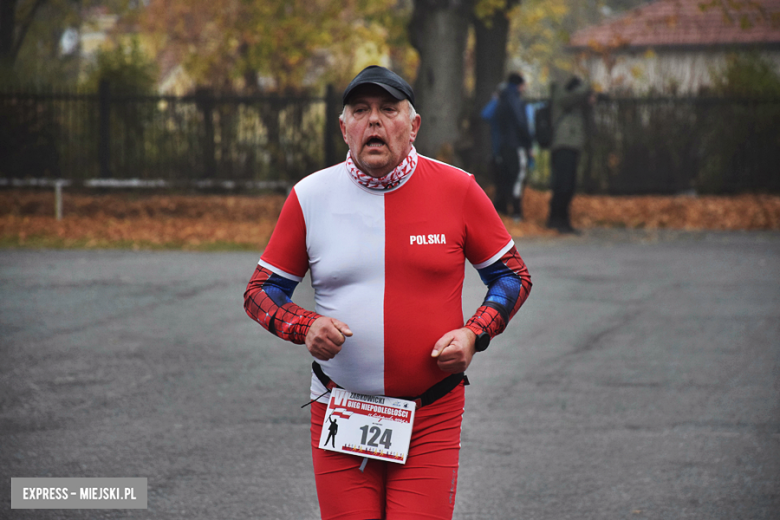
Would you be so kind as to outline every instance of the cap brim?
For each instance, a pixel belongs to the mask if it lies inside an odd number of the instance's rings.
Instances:
[[[403,100],[409,98],[400,90],[384,83],[367,81],[354,86],[344,93],[343,100],[343,104],[346,105],[351,95],[360,87],[367,85],[375,85],[381,87],[397,100]]]

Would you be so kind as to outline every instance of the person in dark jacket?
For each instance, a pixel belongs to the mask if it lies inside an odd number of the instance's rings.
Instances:
[[[511,73],[508,77],[506,87],[500,92],[498,105],[495,116],[497,122],[499,143],[497,160],[498,164],[494,205],[499,213],[507,214],[508,199],[512,198],[512,214],[516,220],[522,219],[522,190],[527,162],[531,155],[532,139],[527,117],[526,104],[522,96],[525,86],[524,78],[518,73]]]
[[[577,168],[580,156],[586,140],[586,123],[589,109],[596,99],[591,87],[574,75],[562,87],[554,82],[551,86],[551,98],[553,129],[553,140],[551,144],[552,195],[547,226],[562,233],[576,233],[570,221],[570,205],[575,192],[577,180]]]
[[[497,87],[490,100],[485,104],[480,113],[481,119],[487,122],[489,126],[491,143],[490,168],[494,183],[497,183],[500,176],[500,162],[501,131],[497,115],[500,96],[501,92],[506,88],[506,82],[502,82]]]

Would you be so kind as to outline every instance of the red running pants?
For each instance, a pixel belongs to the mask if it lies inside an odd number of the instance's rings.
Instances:
[[[451,519],[456,493],[462,417],[464,406],[464,388],[463,383],[434,403],[416,411],[409,454],[405,465],[372,459],[368,460],[363,472],[359,469],[363,461],[362,457],[318,449],[326,408],[322,403],[313,403],[311,410],[311,439],[314,471],[322,520],[414,520]]]

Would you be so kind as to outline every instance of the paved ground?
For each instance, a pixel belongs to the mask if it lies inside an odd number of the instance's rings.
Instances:
[[[780,234],[592,232],[584,237],[518,243],[535,281],[530,300],[507,331],[471,367],[455,519],[776,519],[780,502]],[[2,251],[0,260],[0,518],[318,519],[308,444],[308,411],[299,408],[307,399],[309,360],[305,350],[271,337],[243,315],[242,292],[259,255],[104,251]],[[10,477],[54,477],[148,477],[149,508],[145,511],[10,511]],[[469,268],[464,308],[476,308],[485,291]],[[310,290],[302,284],[295,296],[300,303],[311,302]]]

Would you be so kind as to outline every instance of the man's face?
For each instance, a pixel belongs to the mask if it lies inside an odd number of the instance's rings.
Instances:
[[[372,85],[367,85],[360,88],[351,96],[343,117],[339,122],[343,137],[351,152],[352,159],[363,172],[375,178],[381,177],[390,172],[404,160],[410,151],[420,125],[421,118],[417,114],[414,119],[410,119],[409,106],[406,100],[397,100],[380,87]]]

